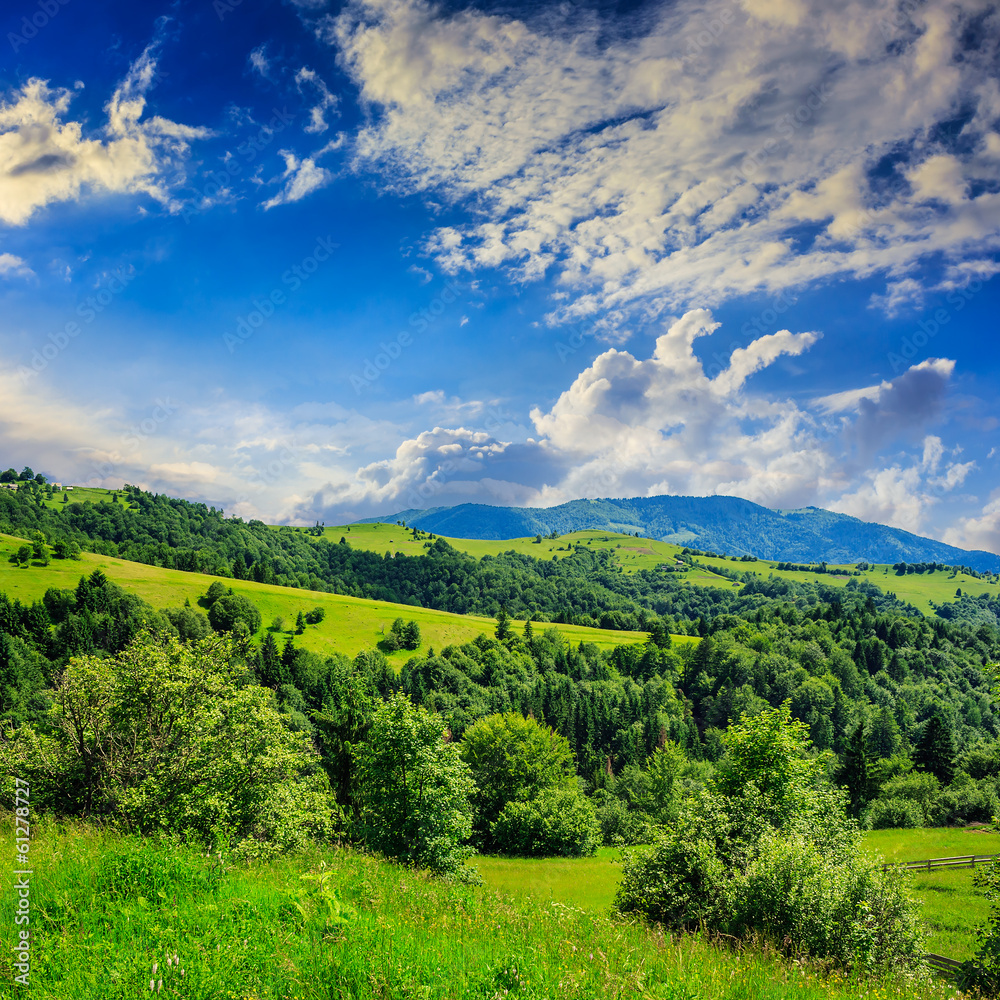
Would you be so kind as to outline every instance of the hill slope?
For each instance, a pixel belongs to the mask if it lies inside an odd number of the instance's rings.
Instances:
[[[752,554],[771,560],[848,564],[864,561],[877,563],[936,562],[967,566],[978,571],[1000,572],[1000,556],[990,552],[965,550],[895,528],[816,508],[784,511],[773,510],[736,497],[717,496],[703,497],[658,496],[626,499],[575,500],[552,508],[495,507],[475,504],[406,511],[357,523],[405,521],[407,525],[445,536],[478,539],[505,539],[591,529],[631,533],[664,541],[734,554]]]

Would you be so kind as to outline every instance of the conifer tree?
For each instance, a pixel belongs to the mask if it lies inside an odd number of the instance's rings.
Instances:
[[[917,746],[914,756],[914,761],[918,768],[932,773],[944,784],[949,784],[954,776],[955,762],[955,751],[953,735],[950,727],[940,714],[935,714],[926,724]]]
[[[850,811],[855,817],[859,814],[869,799],[871,791],[864,722],[860,721],[852,735],[844,752],[837,778],[839,784],[846,788],[850,797]]]

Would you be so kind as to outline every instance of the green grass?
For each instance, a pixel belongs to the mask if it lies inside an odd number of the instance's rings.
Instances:
[[[476,558],[511,551],[547,560],[567,557],[576,545],[612,549],[625,573],[667,565],[680,569],[678,558],[683,546],[611,532],[589,530],[569,533],[554,540],[543,539],[539,545],[531,537],[497,541],[444,538],[450,545]],[[897,576],[889,566],[879,565],[856,576],[857,581],[865,580],[930,615],[934,612],[932,605],[954,600],[956,588],[974,596],[1000,594],[1000,584],[972,578],[963,573],[952,576],[949,570]],[[677,578],[694,586],[713,587],[733,587],[734,583],[715,570],[758,573],[764,579],[771,575],[793,581],[845,586],[854,575],[855,566],[831,567],[843,572],[823,573],[774,569],[776,562],[758,559],[746,562],[697,555],[694,566],[678,572]],[[344,536],[353,547],[384,553],[422,554],[427,539],[414,540],[408,529],[384,523],[330,527],[325,529],[324,537],[335,542]]]
[[[30,995],[37,1000],[135,1000],[163,981],[162,996],[201,1000],[537,1000],[632,1000],[640,997],[655,1000],[836,1000],[858,997],[927,1000],[950,995],[946,985],[921,976],[889,981],[824,979],[811,970],[754,949],[736,952],[693,936],[673,938],[637,922],[480,888],[447,885],[349,850],[320,849],[243,869],[178,845],[149,843],[76,824],[36,823],[31,848],[31,950]],[[15,895],[5,879],[0,899],[0,995],[15,995],[11,939]],[[8,845],[14,840],[10,813],[0,815],[0,838]],[[301,878],[311,873],[326,878],[324,897]]]
[[[594,858],[572,859],[531,859],[480,857],[475,861],[486,883],[497,890],[517,896],[555,902],[597,912],[610,909],[621,877],[621,850],[604,847]],[[922,903],[922,917],[928,929],[928,950],[959,960],[971,957],[975,928],[987,919],[989,904],[973,886],[971,868],[941,872],[916,872],[910,875],[913,895]],[[962,829],[874,830],[864,836],[864,849],[892,861],[921,860],[962,855],[1000,853],[999,834]]]
[[[888,830],[869,831],[865,836],[864,843],[866,849],[883,857],[890,862],[914,861],[977,854],[1000,854],[1000,835],[990,829],[930,828],[928,829]]]
[[[989,904],[973,885],[973,869],[957,869],[948,871],[916,872],[909,874],[913,893],[923,904],[922,915],[929,932],[928,947],[930,951],[961,961],[972,956],[975,928],[985,922],[989,912]],[[865,838],[865,848],[892,861],[912,861],[977,854],[1000,854],[1000,835],[993,831],[943,828],[870,831]]]
[[[606,911],[610,909],[620,880],[622,851],[616,848],[600,848],[595,857],[581,858],[515,858],[479,856],[474,862],[486,884],[497,891],[516,896],[531,897],[544,902],[553,901],[591,911]]]
[[[243,581],[225,580],[226,585],[249,598],[260,610],[263,622],[260,638],[276,616],[285,618],[285,635],[291,635],[298,612],[321,606],[327,613],[322,624],[307,627],[303,635],[294,637],[297,646],[325,655],[340,652],[352,657],[362,650],[374,648],[397,617],[418,621],[422,635],[421,652],[470,641],[479,635],[493,635],[496,622],[490,618],[467,616],[410,606]],[[37,563],[18,569],[7,559],[24,541],[0,534],[0,591],[27,604],[42,597],[47,588],[75,588],[81,576],[100,568],[111,580],[158,608],[181,607],[187,598],[194,607],[217,577],[161,568],[85,552],[80,560],[52,560],[47,568]],[[554,628],[570,643],[591,642],[604,650],[621,644],[646,642],[646,633],[616,631],[561,624],[539,627]],[[414,653],[400,650],[389,655],[389,661],[401,666]]]
[[[93,503],[110,502],[114,491],[100,488],[73,486],[72,489],[54,493],[52,500],[45,498],[44,492],[42,493],[43,503],[48,507],[57,509],[65,505],[76,503]],[[67,501],[63,500],[64,495],[68,497]],[[124,503],[120,498],[118,503]]]

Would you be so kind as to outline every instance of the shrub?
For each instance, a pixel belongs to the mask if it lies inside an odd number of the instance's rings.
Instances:
[[[259,611],[245,596],[234,594],[226,594],[213,602],[208,612],[209,623],[216,632],[231,632],[235,630],[238,623],[242,622],[251,635],[255,634],[261,627],[262,619]]]
[[[396,694],[376,711],[366,742],[355,747],[355,801],[358,811],[357,832],[369,847],[399,861],[410,862],[450,877],[465,877],[465,863],[473,850],[463,845],[473,830],[470,798],[475,788],[468,765],[460,758],[458,745],[445,741],[445,726],[441,718],[413,705],[405,695]]]
[[[595,854],[600,838],[600,831],[593,804],[576,789],[565,787],[543,789],[532,801],[510,801],[490,828],[494,842],[502,852],[522,856],[558,856],[577,857]]]
[[[990,913],[985,924],[976,929],[977,946],[973,958],[964,963],[957,977],[957,985],[962,991],[992,997],[1000,996],[1000,865],[995,862],[975,869],[973,884],[980,889],[990,902]]]
[[[931,823],[936,826],[962,825],[972,822],[990,822],[993,816],[1000,813],[1000,803],[997,796],[995,784],[989,779],[974,781],[966,775],[960,773],[949,787],[942,789],[932,805],[930,816]]]
[[[791,718],[787,705],[736,724],[724,735],[727,753],[709,787],[685,801],[675,824],[664,831],[652,849],[627,857],[616,903],[618,910],[639,913],[679,930],[700,926],[741,939],[763,934],[788,953],[829,960],[842,967],[884,968],[919,958],[921,942],[915,908],[904,893],[896,872],[885,872],[862,852],[857,825],[847,817],[845,794],[825,783],[820,770],[824,759],[813,755],[803,724]]]
[[[600,828],[601,842],[604,846],[619,847],[650,843],[655,837],[654,828],[645,814],[630,811],[622,801],[616,797],[608,795],[597,805],[596,816]]]
[[[868,811],[866,825],[872,830],[887,829],[907,829],[923,827],[926,821],[925,815],[919,803],[910,799],[895,797],[891,798],[879,799],[872,803]]]
[[[45,734],[23,725],[9,741],[0,742],[0,775],[21,774],[31,778],[33,804],[59,813],[104,817],[140,834],[172,833],[210,844],[226,844],[245,857],[270,855],[331,834],[334,804],[328,781],[308,737],[290,731],[274,706],[271,691],[246,683],[246,670],[229,641],[215,638],[186,646],[174,639],[163,642],[146,633],[115,658],[80,657],[69,662],[54,693]]]
[[[481,719],[466,730],[461,745],[462,758],[470,765],[477,788],[474,798],[476,833],[481,846],[486,849],[498,848],[491,829],[506,805],[512,801],[532,801],[542,789],[562,785],[576,787],[575,770],[572,751],[568,740],[551,729],[521,715],[512,712],[491,715]]]

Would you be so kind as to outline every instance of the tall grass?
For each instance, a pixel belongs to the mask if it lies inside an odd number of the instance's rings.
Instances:
[[[145,841],[75,824],[42,823],[32,845],[32,925],[34,933],[30,996],[36,1000],[115,1000],[149,995],[150,991],[197,1000],[356,1000],[444,1000],[448,998],[596,998],[618,1000],[642,996],[664,1000],[784,1000],[788,998],[929,998],[950,996],[945,984],[915,974],[878,982],[825,978],[805,967],[781,961],[763,949],[734,952],[695,936],[673,938],[653,928],[560,904],[507,897],[488,889],[445,884],[349,850],[319,849],[245,869],[175,843]],[[4,878],[0,996],[16,995],[12,960],[13,894]],[[0,820],[2,843],[13,843],[10,817]]]

